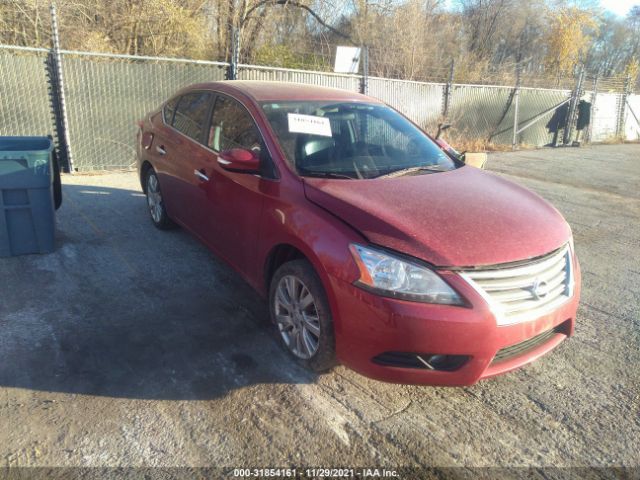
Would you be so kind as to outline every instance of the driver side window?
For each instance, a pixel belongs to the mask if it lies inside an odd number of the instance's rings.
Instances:
[[[252,118],[245,108],[236,101],[227,97],[218,96],[215,103],[208,139],[208,147],[215,151],[222,151],[229,150],[233,148],[240,148],[256,152],[260,152],[261,148],[261,139],[260,134]]]
[[[264,178],[274,179],[278,177],[276,169],[264,145],[261,134],[247,109],[234,99],[219,94],[216,98],[207,139],[207,146],[215,152],[221,152],[235,148],[239,148],[251,151],[260,158],[260,175]]]

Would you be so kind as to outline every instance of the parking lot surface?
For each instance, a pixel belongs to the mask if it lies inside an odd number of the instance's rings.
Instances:
[[[523,369],[467,388],[436,388],[386,384],[370,380],[342,367],[318,378],[293,365],[278,345],[266,320],[267,308],[236,274],[182,229],[163,233],[152,227],[135,173],[65,176],[64,203],[58,214],[57,251],[52,254],[0,259],[0,464],[4,466],[219,466],[231,467],[324,466],[640,466],[640,144],[491,154],[487,168],[534,190],[557,206],[571,225],[583,274],[583,292],[575,336],[541,359]]]

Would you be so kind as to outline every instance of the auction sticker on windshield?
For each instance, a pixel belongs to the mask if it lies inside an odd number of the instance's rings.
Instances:
[[[332,135],[330,122],[328,118],[309,115],[288,113],[288,124],[289,132],[294,133],[301,133],[308,134],[331,137]]]

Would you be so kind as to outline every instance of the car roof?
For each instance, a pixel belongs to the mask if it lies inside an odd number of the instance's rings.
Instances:
[[[257,102],[270,101],[290,101],[301,100],[362,101],[370,103],[381,103],[380,101],[362,94],[340,89],[314,85],[284,82],[241,80],[233,80],[231,81],[210,82],[190,86],[188,89],[213,89],[229,93],[237,92],[245,95]]]

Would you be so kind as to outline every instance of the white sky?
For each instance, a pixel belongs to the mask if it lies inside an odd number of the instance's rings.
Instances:
[[[636,4],[640,4],[640,0],[600,0],[601,5],[606,9],[620,16],[624,16],[628,13],[632,6]]]
[[[632,6],[636,5],[640,5],[640,0],[599,0],[602,7],[622,17],[626,16]],[[450,8],[455,5],[455,0],[445,0],[445,4],[446,8]]]

